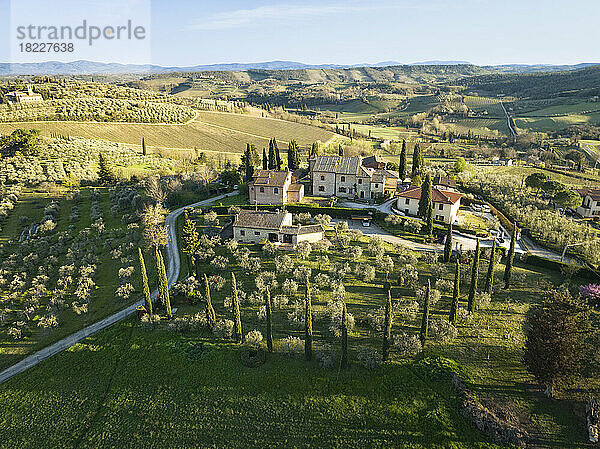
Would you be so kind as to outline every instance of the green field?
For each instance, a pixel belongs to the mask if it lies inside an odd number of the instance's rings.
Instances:
[[[243,115],[200,111],[197,120],[184,125],[156,124],[104,123],[78,122],[36,122],[12,124],[8,123],[0,123],[0,133],[5,134],[18,128],[41,129],[44,135],[57,134],[95,139],[101,139],[139,145],[143,136],[147,145],[165,148],[196,148],[203,151],[233,153],[240,153],[244,151],[247,143],[254,143],[259,150],[268,146],[269,139],[275,137],[284,149],[290,140],[295,139],[301,145],[307,145],[319,140],[325,143],[335,135],[323,129],[307,125],[269,118],[260,118]]]
[[[521,117],[515,118],[515,121],[517,128],[533,132],[541,132],[558,131],[573,125],[586,124],[596,124],[600,123],[600,112],[585,114],[575,114],[547,117]]]

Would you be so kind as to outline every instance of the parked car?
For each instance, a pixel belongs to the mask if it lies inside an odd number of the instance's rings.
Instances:
[[[366,219],[362,221],[362,226],[365,227],[370,227],[370,220]]]

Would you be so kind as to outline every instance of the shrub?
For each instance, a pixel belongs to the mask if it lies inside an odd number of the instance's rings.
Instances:
[[[440,342],[447,342],[454,339],[458,336],[458,331],[453,324],[446,320],[434,320],[430,322],[429,329],[429,336],[436,340]]]
[[[336,365],[336,356],[335,352],[329,344],[325,343],[318,346],[315,350],[315,357],[317,361],[322,368],[334,368]]]
[[[579,290],[582,297],[589,301],[592,305],[596,306],[600,306],[600,284],[586,284],[588,285],[581,286]]]
[[[376,369],[380,366],[381,360],[380,362],[381,356],[373,349],[364,347],[359,349],[357,356],[358,362],[366,368],[370,370]]]
[[[227,339],[231,338],[233,336],[234,324],[233,320],[225,319],[219,319],[211,329],[213,334],[214,335],[220,338]]]
[[[295,357],[299,356],[304,354],[304,344],[302,340],[297,337],[289,336],[283,339],[282,338],[280,345],[280,349],[283,354]]]
[[[397,352],[400,357],[407,358],[412,357],[422,351],[422,345],[420,340],[417,335],[409,335],[405,332],[401,332],[393,337],[393,344],[394,348]]]
[[[263,340],[263,337],[261,332],[257,330],[252,330],[246,334],[245,341],[249,346],[257,348],[260,347],[261,344]]]

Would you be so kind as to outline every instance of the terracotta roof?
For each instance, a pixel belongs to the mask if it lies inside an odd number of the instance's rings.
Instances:
[[[316,156],[313,168],[313,172],[324,172],[340,174],[357,175],[361,165],[361,161],[360,157],[327,156]]]
[[[266,170],[260,169],[255,171],[252,182],[257,186],[264,186],[283,187],[283,186],[291,172],[287,171]]]
[[[581,195],[583,197],[587,195],[589,195],[593,201],[600,201],[600,189],[590,188],[582,188],[580,189],[575,189],[575,191]]]
[[[383,164],[384,167],[386,165],[386,161],[384,159],[377,155],[373,155],[367,157],[362,160],[362,165],[366,166],[367,167],[376,167],[382,164]]]
[[[434,203],[455,204],[462,197],[461,193],[445,190],[434,187],[432,189],[432,202]],[[416,199],[420,199],[421,195],[421,187],[412,186],[405,190],[400,192],[398,196],[406,198]]]
[[[280,231],[286,234],[299,235],[305,235],[307,234],[323,232],[323,227],[319,224],[315,225],[307,225],[287,226],[283,226]]]
[[[289,185],[288,191],[300,191],[303,187],[303,185],[299,183],[294,183]]]
[[[233,226],[252,228],[269,229],[273,229],[280,230],[287,214],[287,212],[279,212],[257,211],[241,210],[239,214],[236,215]]]

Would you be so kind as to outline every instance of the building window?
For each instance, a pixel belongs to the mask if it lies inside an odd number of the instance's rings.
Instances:
[[[325,180],[325,176],[323,175],[320,176],[321,181],[324,181]]]
[[[408,205],[410,204],[410,199],[408,198],[405,199],[405,204]]]
[[[245,236],[245,230],[240,230],[240,236]]]
[[[362,184],[362,180],[363,182],[362,178],[359,178],[358,180],[358,184]]]
[[[340,182],[345,182],[346,180],[345,176],[341,176],[340,180],[342,181]]]
[[[320,192],[324,192],[325,189],[324,186],[319,186],[318,189]]]
[[[344,193],[346,193],[346,189],[345,187],[341,187],[340,185],[339,190],[339,192]]]
[[[406,210],[405,208],[405,212],[408,216],[409,212],[409,209],[407,208]]]
[[[376,183],[375,186],[375,188],[378,188],[378,183]]]
[[[436,215],[436,220],[443,221],[443,216],[439,215]]]
[[[279,190],[276,186],[274,189],[274,194],[278,194]]]
[[[254,233],[257,237],[258,235],[259,237],[260,233],[259,231],[255,231]]]
[[[260,193],[264,193],[264,187],[260,187]]]
[[[444,208],[444,206],[441,202],[439,205],[439,210],[443,210]]]

